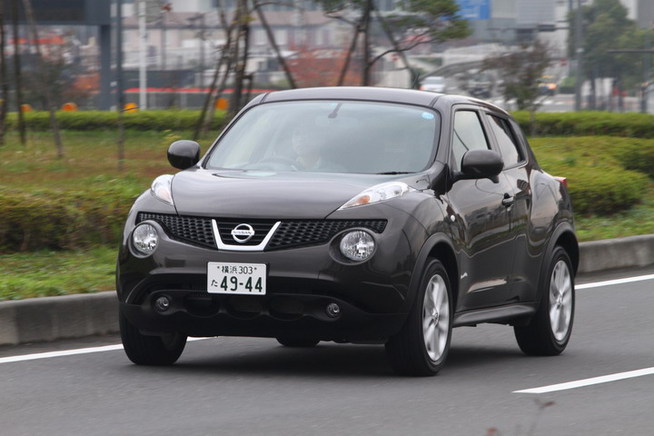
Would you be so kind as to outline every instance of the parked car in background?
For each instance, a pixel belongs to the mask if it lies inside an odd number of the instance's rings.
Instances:
[[[436,375],[448,357],[453,327],[491,323],[512,325],[519,347],[528,355],[556,355],[565,349],[571,334],[574,316],[574,279],[579,257],[570,199],[564,179],[550,176],[540,168],[519,126],[506,111],[477,99],[412,90],[363,87],[335,87],[274,92],[255,98],[224,130],[202,158],[196,141],[175,141],[168,150],[168,161],[181,172],[156,178],[149,189],[137,199],[127,219],[117,264],[117,283],[121,336],[126,354],[136,365],[170,365],[180,357],[188,336],[250,336],[275,338],[286,347],[312,347],[323,341],[384,344],[392,367],[403,375]]]
[[[552,96],[556,95],[558,89],[558,85],[555,77],[551,76],[542,76],[538,81],[538,87],[540,95],[545,95]]]
[[[494,83],[493,78],[489,73],[483,72],[479,72],[472,75],[466,86],[466,87],[470,95],[477,98],[490,98],[494,87]]]
[[[429,76],[424,78],[421,83],[420,90],[427,91],[442,93],[446,93],[447,91],[446,82],[444,77],[440,76]]]

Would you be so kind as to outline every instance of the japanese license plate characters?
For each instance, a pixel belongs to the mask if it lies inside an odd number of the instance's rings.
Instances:
[[[266,295],[266,264],[260,264],[230,263],[220,262],[209,262],[207,273],[207,289],[208,293],[223,294],[260,295]]]

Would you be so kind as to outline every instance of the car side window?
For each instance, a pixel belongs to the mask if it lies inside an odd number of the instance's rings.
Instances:
[[[482,126],[481,121],[477,112],[469,110],[462,110],[455,112],[452,147],[454,162],[454,169],[458,171],[461,167],[461,161],[463,156],[467,151],[477,149],[490,149],[487,139]]]
[[[523,154],[518,144],[518,141],[508,121],[500,117],[492,115],[489,116],[491,128],[497,141],[504,163],[505,168],[514,166],[524,160]]]

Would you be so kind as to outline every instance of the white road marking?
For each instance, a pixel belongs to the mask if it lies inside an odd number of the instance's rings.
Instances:
[[[654,274],[650,274],[648,275],[638,276],[612,280],[583,284],[579,285],[575,285],[575,289],[577,290],[593,288],[607,286],[629,283],[640,281],[650,280],[654,280]]]
[[[616,381],[654,374],[654,367],[626,372],[617,373],[608,375],[568,382],[528,389],[515,391],[512,393],[541,394],[573,389]],[[641,281],[654,280],[654,274],[640,276],[630,277],[619,279],[576,285],[575,289],[579,290],[630,283]]]
[[[122,345],[110,345],[108,346],[96,347],[68,350],[57,351],[15,356],[0,358],[0,364],[5,363],[19,362],[33,360],[45,359],[57,357],[86,354],[110,351],[123,349]]]
[[[513,393],[538,394],[548,393],[573,389],[616,381],[645,376],[654,374],[654,367],[653,367],[643,369],[613,374],[591,378],[535,388],[514,391]]]
[[[0,358],[0,364],[7,363],[21,362],[25,361],[45,359],[75,355],[88,354],[119,350],[123,349],[122,343],[121,344],[113,345],[67,350],[22,355]],[[210,338],[188,338],[187,341],[189,342],[207,339]]]

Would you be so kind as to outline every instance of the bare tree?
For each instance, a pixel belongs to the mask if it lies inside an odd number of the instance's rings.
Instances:
[[[322,6],[326,16],[345,22],[353,27],[353,35],[340,76],[345,78],[345,71],[349,68],[359,40],[362,39],[362,73],[361,84],[370,85],[373,65],[389,53],[401,53],[411,50],[419,45],[466,37],[469,33],[467,22],[458,15],[458,4],[453,0],[405,0],[399,3],[403,13],[383,17],[376,10],[374,0],[316,0]],[[371,36],[375,19],[379,21],[385,34],[391,43],[390,48],[374,56],[371,46]],[[405,56],[403,61],[414,75]]]
[[[232,119],[241,108],[243,103],[243,89],[246,78],[246,70],[249,52],[250,22],[251,18],[249,4],[248,0],[237,0],[237,7],[234,19],[237,26],[237,37],[234,46],[234,56],[236,60],[235,67],[234,89],[228,113],[228,118]]]
[[[64,158],[64,151],[54,107],[50,90],[45,80],[40,87],[46,100],[48,108],[51,128],[58,158]],[[44,70],[42,54],[40,48],[38,30],[35,22],[31,0],[23,0],[23,4],[27,20],[30,26],[33,39],[36,51],[39,68],[42,72]]]
[[[233,62],[232,51],[233,38],[236,22],[234,20],[229,24],[227,24],[227,19],[225,15],[224,9],[220,8],[219,18],[222,26],[226,34],[226,41],[221,50],[221,54],[216,64],[213,77],[207,94],[205,98],[202,110],[195,129],[193,139],[197,140],[207,132],[213,118],[214,110],[216,102],[222,95]],[[225,67],[223,77],[218,87],[218,81],[224,64]]]
[[[256,0],[253,0],[253,6],[257,14],[259,20],[264,28],[269,42],[276,55],[277,59],[285,74],[291,88],[296,88],[296,84],[288,65],[283,56],[274,36],[274,35],[262,9],[265,6],[272,3],[262,3]]]
[[[486,58],[483,63],[483,69],[496,69],[504,80],[501,87],[505,101],[515,100],[517,110],[528,110],[531,115],[530,125],[531,135],[536,134],[533,130],[535,125],[534,118],[535,112],[542,103],[538,86],[538,80],[552,61],[549,47],[544,43],[536,40],[532,43],[526,43],[520,46],[518,50]]]
[[[0,145],[4,145],[7,109],[8,89],[7,73],[5,51],[6,42],[5,27],[4,28],[5,20],[4,2],[0,2],[0,100],[1,98],[0,107]]]
[[[17,117],[18,121],[17,125],[21,143],[24,147],[27,143],[26,130],[26,126],[25,119],[22,108],[23,102],[23,88],[21,68],[21,63],[19,45],[18,16],[18,5],[19,0],[12,0],[12,15],[13,45],[14,53],[13,58],[15,91],[17,111]]]

